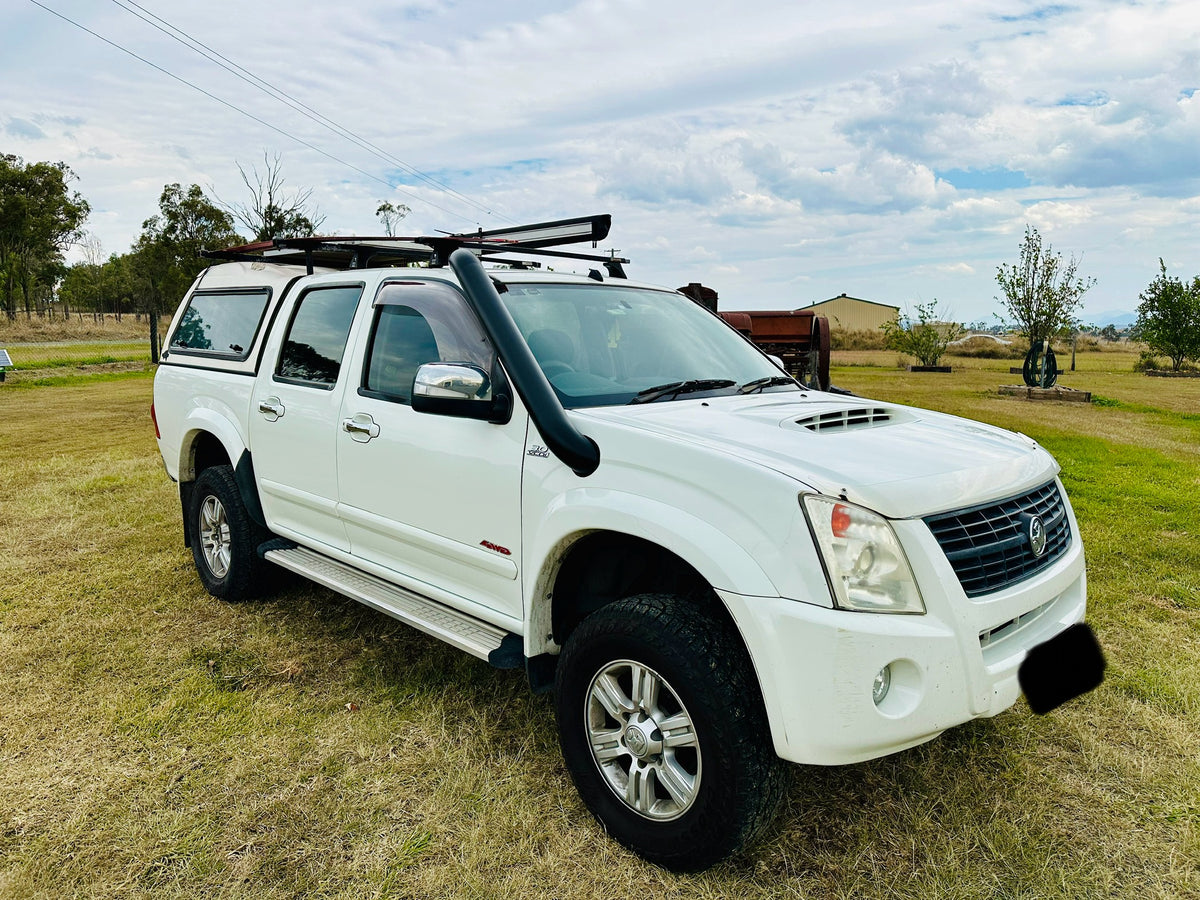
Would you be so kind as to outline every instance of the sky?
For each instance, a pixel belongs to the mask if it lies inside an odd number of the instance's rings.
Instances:
[[[965,322],[996,320],[996,266],[1016,261],[1027,225],[1095,281],[1080,316],[1099,325],[1135,307],[1163,258],[1169,272],[1191,279],[1200,264],[1200,2],[1091,0],[1051,5],[999,0],[806,2],[641,0],[496,3],[489,0],[358,0],[352,4],[210,0],[0,0],[0,153],[67,163],[92,210],[87,226],[108,254],[127,251],[167,183],[196,184],[228,204],[250,198],[238,172],[279,155],[287,188],[310,188],[328,234],[380,234],[375,210],[384,200],[412,207],[398,234],[470,230],[598,213],[614,215],[607,248],[631,258],[630,277],[673,287],[699,281],[718,290],[722,309],[796,308],[843,293],[908,309],[937,300],[939,314]],[[181,32],[223,57],[229,72],[173,37]],[[256,86],[255,76],[287,94],[287,103]]]

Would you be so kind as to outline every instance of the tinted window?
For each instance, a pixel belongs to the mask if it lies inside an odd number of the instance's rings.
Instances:
[[[171,339],[169,349],[173,351],[215,354],[245,359],[249,353],[266,308],[269,292],[263,290],[251,292],[198,292],[194,294]]]
[[[358,286],[314,289],[305,293],[298,302],[281,353],[276,373],[277,377],[322,385],[331,385],[336,382],[344,353],[350,328],[362,289]]]
[[[363,383],[364,392],[403,402],[409,402],[415,374],[420,365],[432,362],[456,362],[473,364],[490,373],[496,357],[475,317],[460,294],[446,285],[420,283],[386,284],[376,301],[376,314]]]

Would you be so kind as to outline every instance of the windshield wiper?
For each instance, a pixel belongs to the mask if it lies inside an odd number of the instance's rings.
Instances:
[[[729,379],[695,379],[675,382],[644,389],[633,398],[628,402],[631,404],[652,402],[665,397],[672,397],[679,394],[707,390],[712,390],[736,386],[736,382]]]
[[[769,387],[784,385],[790,385],[799,386],[793,377],[782,376],[770,376],[750,381],[738,387],[738,394],[745,394],[757,392]]]

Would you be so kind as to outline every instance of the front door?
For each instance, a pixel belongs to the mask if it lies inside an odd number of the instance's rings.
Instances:
[[[518,403],[509,422],[500,424],[413,411],[410,402],[413,378],[419,365],[430,362],[470,362],[491,373],[496,363],[494,351],[461,293],[446,283],[408,281],[385,284],[375,301],[369,328],[361,329],[363,369],[343,395],[337,446],[340,511],[354,556],[395,571],[414,588],[497,622],[521,618],[520,539],[520,483],[528,416]]]

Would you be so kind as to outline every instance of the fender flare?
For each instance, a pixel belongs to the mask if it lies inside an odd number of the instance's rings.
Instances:
[[[589,498],[591,491],[582,487],[559,496],[547,511],[547,515],[526,548],[525,571],[536,571],[528,596],[526,655],[531,656],[557,650],[551,638],[553,584],[574,543],[592,533],[609,532],[627,535],[654,543],[688,563],[715,589],[756,596],[779,596],[779,591],[755,558],[732,538],[708,522],[669,505],[634,494],[605,490],[602,505]]]
[[[190,546],[190,527],[186,513],[195,477],[193,450],[197,439],[203,433],[210,434],[221,444],[233,467],[235,479],[244,505],[251,518],[264,529],[268,526],[258,493],[251,452],[246,446],[242,436],[231,420],[208,408],[196,408],[187,418],[184,424],[186,429],[180,452],[180,498],[185,514],[185,542]]]
[[[184,437],[180,444],[180,457],[178,463],[180,481],[194,481],[196,476],[194,468],[194,449],[197,439],[201,433],[208,433],[219,441],[233,466],[248,449],[244,435],[231,418],[220,411],[209,407],[197,407],[188,412],[183,423]]]

